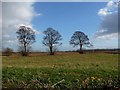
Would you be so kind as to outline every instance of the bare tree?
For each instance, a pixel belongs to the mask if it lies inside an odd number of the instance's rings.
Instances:
[[[56,45],[60,45],[63,44],[58,41],[62,40],[61,36],[58,31],[57,31],[52,28],[46,28],[48,29],[43,32],[45,35],[43,38],[43,44],[49,48],[50,54],[51,55],[55,54],[54,53],[54,49],[56,48]]]
[[[35,32],[29,27],[24,26],[20,26],[18,31],[16,33],[18,34],[17,38],[19,42],[21,50],[20,52],[23,52],[21,53],[22,55],[23,56],[27,56],[29,53],[29,48],[31,45],[32,44],[35,42]]]
[[[80,47],[79,52],[82,53],[83,53],[82,50],[83,45],[87,45],[85,46],[89,47],[93,45],[89,42],[89,40],[88,36],[84,34],[84,33],[80,31],[76,31],[71,38],[70,43],[72,45],[74,46],[72,47],[79,46]]]

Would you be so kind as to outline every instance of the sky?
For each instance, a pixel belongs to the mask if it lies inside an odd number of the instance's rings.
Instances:
[[[79,48],[79,47],[74,48],[70,45],[69,44],[70,39],[74,32],[79,30],[80,31],[84,32],[89,37],[90,41],[93,45],[94,46],[89,49],[96,49],[96,48],[100,49],[117,48],[118,46],[118,6],[114,1],[104,2],[39,2],[32,0],[30,1],[32,2],[2,2],[2,23],[2,34],[2,43],[4,47],[9,47],[15,49],[13,50],[17,50],[19,44],[18,44],[16,32],[18,29],[20,25],[25,25],[30,27],[35,31],[36,35],[36,41],[32,46],[33,51],[45,51],[48,49],[42,44],[43,36],[44,36],[42,32],[48,28],[51,27],[56,30],[58,30],[60,34],[61,34],[63,39],[61,42],[63,43],[62,45],[58,47],[58,50],[62,51],[71,50],[75,50]],[[83,47],[87,50],[89,48]]]

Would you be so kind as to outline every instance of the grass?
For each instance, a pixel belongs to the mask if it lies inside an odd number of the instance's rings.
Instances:
[[[118,54],[114,54],[96,53],[84,54],[70,53],[66,53],[60,54],[60,53],[53,56],[45,55],[47,54],[44,55],[24,57],[15,55],[8,57],[3,57],[2,63],[3,71],[3,87],[6,88],[38,88],[57,89],[61,89],[80,88],[117,88],[119,87],[118,74]]]

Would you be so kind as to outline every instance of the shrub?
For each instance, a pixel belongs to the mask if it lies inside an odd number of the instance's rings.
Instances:
[[[12,55],[13,49],[9,48],[5,48],[3,51],[2,55],[4,56],[8,56]]]

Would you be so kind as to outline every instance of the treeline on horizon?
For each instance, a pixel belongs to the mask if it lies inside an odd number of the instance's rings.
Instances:
[[[120,49],[118,48],[115,48],[111,49],[84,49],[81,51],[87,51],[85,52],[89,51],[93,52],[94,51],[118,51],[119,53]],[[75,50],[59,50],[55,52],[79,52],[79,49]],[[33,50],[30,51],[33,52],[42,52],[40,53],[44,52],[43,53],[48,51]],[[19,53],[19,51],[15,51],[11,48],[7,47],[5,49],[7,48],[12,50],[13,54],[15,52]],[[0,51],[3,52],[4,52],[4,50]]]
[[[108,54],[120,54],[120,49],[84,49],[83,52],[85,54],[85,53],[108,53]],[[9,56],[13,54],[17,54],[17,53],[19,54],[20,52],[17,51],[16,52],[11,49],[11,48],[6,48],[6,49],[9,49],[8,51],[2,51],[2,56]],[[79,52],[79,50],[57,51],[55,53],[63,53],[64,54],[64,53],[71,53],[71,52],[76,52],[77,53]],[[38,53],[39,54],[39,53],[49,53],[47,51],[31,51],[30,54]],[[11,51],[10,50],[11,50]]]

